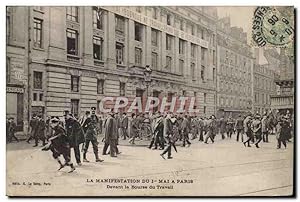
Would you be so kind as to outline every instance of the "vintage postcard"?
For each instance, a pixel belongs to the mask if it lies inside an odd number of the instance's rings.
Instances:
[[[159,197],[202,197],[295,196],[294,144],[295,100],[295,8],[291,6],[131,6],[6,6],[6,194],[11,197],[20,196],[37,196],[130,197],[134,196]]]

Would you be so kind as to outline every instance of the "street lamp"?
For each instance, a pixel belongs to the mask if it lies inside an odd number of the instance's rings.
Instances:
[[[151,85],[152,79],[151,80],[152,69],[150,67],[150,65],[146,65],[145,69],[144,70],[144,81],[146,85],[146,95],[148,98],[148,90],[150,83]]]

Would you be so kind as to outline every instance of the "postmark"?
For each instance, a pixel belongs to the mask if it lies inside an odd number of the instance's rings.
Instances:
[[[293,15],[290,15],[291,11],[291,7],[280,8],[280,11],[274,7],[263,6],[261,7],[257,7],[254,12],[253,22],[252,29],[252,39],[255,45],[261,47],[269,46],[276,47],[286,47],[292,44],[294,36],[294,20]]]

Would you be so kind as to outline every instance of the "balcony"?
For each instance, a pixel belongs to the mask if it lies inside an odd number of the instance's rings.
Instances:
[[[291,93],[290,95],[274,95],[270,96],[271,98],[271,107],[275,109],[279,109],[294,108],[294,97]]]

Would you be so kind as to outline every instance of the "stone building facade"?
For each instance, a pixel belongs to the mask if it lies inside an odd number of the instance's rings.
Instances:
[[[275,95],[277,90],[275,82],[275,76],[276,74],[271,64],[267,64],[261,65],[255,64],[254,67],[254,81],[253,85],[254,95],[254,112],[256,112],[262,114],[265,112],[268,112],[271,108],[271,95]]]
[[[219,19],[217,23],[217,40],[218,44],[217,49],[217,95],[217,116],[237,116],[238,114],[253,110],[253,72],[254,58],[252,54],[250,46],[247,43],[247,34],[240,28],[230,26],[230,17],[224,17],[226,18]]]
[[[196,108],[200,110],[199,114],[208,116],[215,113],[216,99],[215,85],[216,81],[216,24],[217,16],[215,8],[206,7],[92,7],[11,7],[13,23],[8,22],[14,35],[20,37],[20,43],[25,43],[24,47],[18,48],[18,56],[12,56],[15,48],[8,47],[7,53],[9,66],[8,72],[13,72],[13,57],[18,57],[24,71],[22,75],[24,88],[24,120],[28,120],[34,112],[46,116],[63,116],[63,110],[68,110],[79,116],[92,106],[96,106],[105,96],[125,96],[130,98],[146,96],[163,97],[182,96],[196,96]],[[152,68],[151,82],[147,83],[143,75],[147,64]],[[20,30],[24,31],[25,35]]]
[[[28,73],[28,44],[27,40],[28,36],[27,33],[28,17],[17,17],[20,16],[28,16],[28,10],[24,7],[7,7],[6,10],[6,111],[7,117],[13,117],[17,125],[17,131],[21,131],[27,128],[28,122],[29,111],[28,106],[30,105],[28,101]]]

